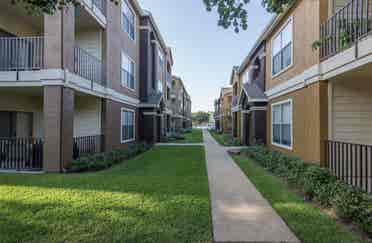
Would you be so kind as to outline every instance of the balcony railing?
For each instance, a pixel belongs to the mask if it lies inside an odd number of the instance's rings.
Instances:
[[[74,52],[74,72],[79,75],[91,81],[92,81],[92,85],[93,87],[93,82],[102,85],[104,85],[102,72],[102,64],[100,60],[79,47],[75,47]]]
[[[106,16],[106,0],[93,0],[93,5],[99,9],[101,11],[104,16]]]
[[[372,146],[359,144],[350,143],[335,141],[326,141],[326,165],[331,172],[333,174],[340,179],[349,184],[358,187],[367,192],[372,193]]]
[[[103,152],[104,136],[102,135],[95,135],[91,136],[75,137],[73,141],[73,158],[76,159],[80,158],[81,156]]]
[[[350,0],[344,7],[339,10],[324,23],[320,27],[320,56],[322,60],[326,59],[334,55],[351,46],[372,31],[372,0]]]
[[[0,138],[0,169],[3,170],[33,171],[42,170],[43,166],[43,143],[42,139],[36,138]]]
[[[44,64],[44,37],[0,37],[0,71],[13,71],[34,70],[38,70],[43,68]]]

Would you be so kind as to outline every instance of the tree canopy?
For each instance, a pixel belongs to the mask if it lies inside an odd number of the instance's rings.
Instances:
[[[238,33],[241,29],[246,30],[248,27],[248,13],[245,8],[247,4],[249,4],[250,0],[202,0],[204,3],[208,12],[216,9],[219,15],[218,25],[226,29],[232,27]],[[78,5],[80,1],[76,0],[8,0],[15,4],[19,4],[25,7],[28,11],[33,12],[41,13],[52,14],[56,11],[66,6],[71,5]],[[261,0],[263,5],[269,12],[278,13],[282,12],[285,7],[295,1],[293,0]],[[109,0],[116,4],[120,1],[118,0]]]
[[[218,25],[226,29],[232,27],[234,28],[235,32],[239,32],[241,29],[246,30],[248,27],[248,13],[245,7],[251,0],[203,0],[208,12],[216,9],[219,15]],[[294,2],[294,0],[262,0],[262,4],[268,12],[275,13],[281,13],[284,9],[287,6]]]
[[[210,114],[210,113],[202,111],[197,111],[199,112],[192,113],[192,120],[194,124],[199,125],[204,123],[208,123],[209,122]]]

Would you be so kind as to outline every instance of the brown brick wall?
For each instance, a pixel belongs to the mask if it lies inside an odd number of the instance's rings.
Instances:
[[[68,166],[72,159],[73,129],[74,101],[74,91],[68,88],[64,88],[60,86],[44,86],[44,102],[43,106],[44,120],[44,170],[50,172],[60,172],[64,168]]]
[[[103,119],[102,128],[106,143],[105,148],[106,151],[111,151],[112,149],[116,149],[125,148],[129,143],[122,144],[121,141],[121,133],[120,135],[121,129],[121,108],[133,109],[136,113],[135,117],[136,119],[136,128],[135,126],[136,132],[136,136],[137,142],[139,137],[138,130],[138,123],[139,125],[138,118],[139,120],[138,112],[135,107],[130,106],[117,102],[110,100],[105,99],[102,103],[103,103]]]

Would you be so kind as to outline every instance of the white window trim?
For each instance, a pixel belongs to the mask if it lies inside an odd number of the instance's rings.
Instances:
[[[124,51],[122,51],[122,55],[126,56],[132,63],[133,61],[134,67],[134,71],[133,75],[134,81],[134,87],[133,89],[129,87],[124,84],[123,84],[122,80],[122,76],[120,82],[121,86],[125,88],[134,92],[136,91],[137,87],[137,76],[136,78],[137,67],[136,62]],[[122,60],[121,58],[121,67],[120,72],[123,68],[123,65]]]
[[[123,19],[122,19],[124,14],[122,10],[123,10],[123,7],[121,7],[121,25],[122,31],[126,33],[129,39],[135,42],[137,37],[137,15],[130,3],[126,0],[122,0],[122,4],[126,4],[132,13],[133,13],[134,17],[134,38],[133,38],[124,30],[123,29]]]
[[[271,144],[274,146],[293,151],[293,142],[294,144],[293,135],[293,101],[290,97],[290,99],[288,99],[271,104],[271,119],[270,124],[271,128]],[[287,146],[282,144],[275,143],[274,141],[273,134],[273,117],[274,119],[273,111],[273,107],[278,105],[287,104],[285,103],[289,103],[291,108],[291,115],[290,119],[291,123],[291,146]]]
[[[120,136],[121,144],[123,144],[135,141],[136,139],[136,111],[133,109],[125,108],[121,108],[120,116]],[[133,120],[134,118],[133,125],[133,135],[134,135],[132,139],[124,140],[123,139],[122,135],[123,130],[122,132],[123,123],[122,118],[123,118],[122,113],[125,111],[133,112]]]
[[[294,63],[293,59],[294,57],[293,49],[294,51],[293,45],[294,47],[294,27],[293,16],[291,16],[281,27],[273,37],[271,40],[271,77],[274,78],[282,74],[292,68]],[[291,61],[290,65],[275,74],[273,74],[273,64],[274,54],[273,56],[274,41],[282,32],[284,29],[291,21],[292,23],[292,27],[291,54]]]

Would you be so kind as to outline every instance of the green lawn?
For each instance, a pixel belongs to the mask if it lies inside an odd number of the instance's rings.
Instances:
[[[134,159],[103,172],[82,174],[9,175],[0,174],[0,242],[32,242],[36,243],[57,242],[171,242],[211,242],[212,236],[209,194],[204,155],[204,150],[200,147],[157,147]]]
[[[203,139],[202,130],[200,129],[192,129],[192,131],[191,132],[182,134],[185,138],[185,139],[175,141],[175,143],[203,143]]]
[[[297,236],[303,242],[323,243],[340,242],[350,243],[355,242],[363,242],[360,239],[335,222],[335,220],[310,204],[304,202],[302,198],[290,190],[286,184],[276,177],[270,174],[257,164],[250,159],[240,156],[235,156],[234,159],[252,182],[278,213],[282,217]]]

